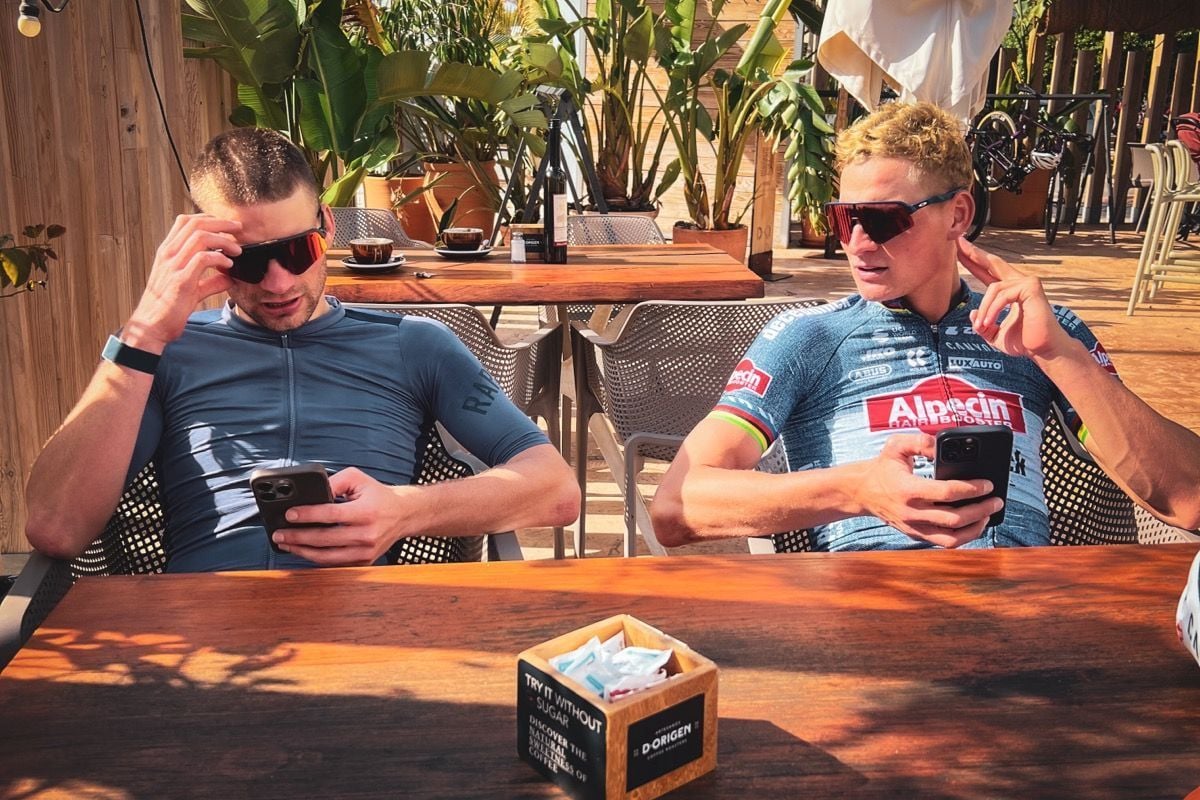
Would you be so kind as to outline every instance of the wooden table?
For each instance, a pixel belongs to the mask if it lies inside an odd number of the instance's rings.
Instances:
[[[604,559],[239,574],[82,579],[0,677],[0,796],[102,793],[106,796],[295,797],[556,797],[559,792],[515,756],[515,658],[522,649],[609,615],[625,611],[682,639],[719,665],[719,767],[675,794],[685,798],[882,797],[1181,797],[1200,783],[1200,669],[1175,638],[1174,609],[1197,545],[962,552]]]
[[[331,252],[326,292],[344,301],[360,303],[455,303],[525,305],[580,303],[625,303],[657,299],[690,300],[741,299],[764,296],[763,282],[753,272],[723,252],[706,245],[621,245],[613,246],[572,246],[566,266],[540,263],[511,264],[507,250],[498,248],[485,260],[453,262],[430,251],[405,251],[406,263],[399,271],[385,275],[365,275],[349,272],[336,258],[338,251]],[[431,278],[417,278],[415,272],[430,272]]]

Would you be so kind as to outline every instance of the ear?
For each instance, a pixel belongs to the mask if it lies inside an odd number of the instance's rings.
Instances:
[[[332,246],[333,241],[335,240],[336,228],[336,224],[330,208],[327,204],[321,203],[320,209],[326,231],[326,237],[328,246]]]
[[[947,235],[948,240],[956,241],[967,232],[973,220],[975,211],[975,202],[971,189],[967,188],[959,193],[949,202],[952,216],[952,223]]]

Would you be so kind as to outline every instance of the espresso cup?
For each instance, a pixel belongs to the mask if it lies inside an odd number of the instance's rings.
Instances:
[[[471,250],[478,250],[483,246],[483,229],[475,227],[452,227],[444,230],[442,234],[442,239],[447,249],[464,251]]]
[[[388,262],[391,258],[393,249],[393,241],[386,238],[362,238],[351,240],[349,244],[355,261],[361,264],[380,264]]]

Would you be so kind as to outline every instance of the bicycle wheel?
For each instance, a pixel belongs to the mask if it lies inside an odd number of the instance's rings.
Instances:
[[[993,191],[1000,187],[1005,176],[1017,163],[1018,155],[1018,143],[1015,123],[1009,115],[1002,111],[992,111],[982,117],[973,131],[974,138],[973,151],[974,160],[988,190]]]
[[[1045,240],[1048,245],[1053,245],[1060,225],[1064,206],[1064,189],[1065,183],[1061,168],[1051,174],[1044,211],[1044,222]]]
[[[967,240],[973,242],[980,234],[987,223],[990,211],[990,194],[977,171],[971,190],[975,205],[974,215],[966,234]]]

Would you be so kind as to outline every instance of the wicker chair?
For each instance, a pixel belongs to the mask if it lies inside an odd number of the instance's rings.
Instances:
[[[154,467],[152,463],[142,470],[126,490],[102,533],[74,562],[62,561],[34,552],[0,606],[0,668],[8,662],[79,577],[163,572],[168,559],[164,546],[164,519]],[[413,537],[400,540],[386,553],[389,564],[449,563],[485,560],[521,560],[521,551],[513,531],[474,537]],[[441,440],[440,430],[430,437],[414,484],[426,484],[472,476],[481,465],[466,453],[450,453]]]
[[[529,417],[545,419],[550,440],[561,451],[562,436],[559,407],[562,355],[561,328],[555,324],[545,324],[520,342],[504,344],[480,311],[472,306],[457,304],[346,304],[350,308],[361,308],[395,314],[428,317],[443,323],[457,336],[479,360],[513,403]],[[565,556],[564,529],[554,528],[554,549],[556,559]]]
[[[347,249],[351,240],[361,238],[384,238],[391,239],[396,247],[403,249],[430,249],[432,245],[412,239],[406,233],[394,213],[386,209],[347,207],[331,207],[335,226],[333,248]]]
[[[1200,536],[1162,522],[1131,500],[1104,472],[1066,427],[1061,410],[1056,406],[1044,429],[1041,453],[1044,479],[1043,488],[1049,516],[1051,545],[1155,544],[1200,541]],[[751,553],[798,552],[811,550],[808,530],[799,530],[766,537],[754,537],[748,540]],[[772,472],[782,471],[777,463],[765,468]]]
[[[654,535],[645,504],[635,483],[643,458],[673,459],[682,438],[710,412],[735,366],[764,326],[783,311],[798,311],[825,303],[821,300],[789,299],[760,303],[737,301],[653,301],[637,304],[618,320],[614,333],[601,335],[577,322],[573,327],[573,348],[581,368],[576,370],[576,419],[577,477],[586,499],[586,453],[589,428],[625,497],[626,521],[625,556],[633,555],[636,530],[640,528],[651,552],[661,555],[666,552]],[[583,508],[576,536],[576,553],[584,553],[586,508]],[[609,424],[596,415],[602,411]]]

